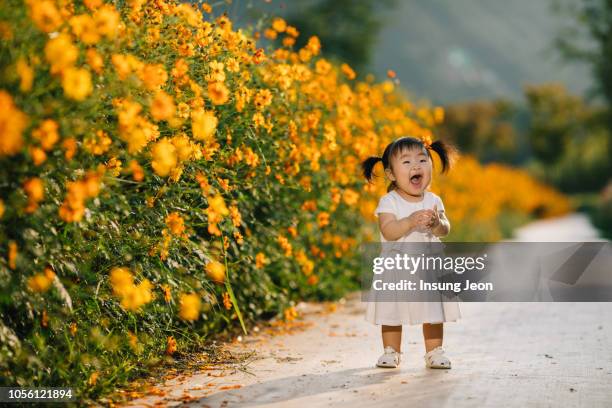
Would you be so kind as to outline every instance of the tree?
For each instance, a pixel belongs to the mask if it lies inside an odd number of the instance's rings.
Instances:
[[[358,0],[321,0],[305,8],[294,11],[287,19],[290,24],[298,28],[300,32],[297,43],[298,48],[303,46],[310,36],[317,35],[323,44],[323,53],[329,57],[335,57],[352,66],[358,73],[366,68],[370,61],[372,49],[383,23],[380,13],[381,8],[394,6],[397,0]]]
[[[581,61],[588,64],[591,68],[596,85],[592,93],[603,97],[607,104],[608,109],[605,118],[608,130],[608,155],[612,158],[612,11],[612,0],[583,0],[577,4],[569,3],[564,3],[558,0],[553,3],[555,9],[559,12],[571,15],[574,22],[565,27],[555,41],[557,47],[562,57],[567,61]]]

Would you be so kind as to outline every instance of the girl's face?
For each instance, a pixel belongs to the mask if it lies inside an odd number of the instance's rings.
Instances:
[[[432,163],[424,149],[413,148],[411,149],[405,149],[390,158],[390,163],[391,169],[386,169],[385,171],[390,180],[395,181],[396,186],[408,194],[420,198],[431,182],[432,168]]]

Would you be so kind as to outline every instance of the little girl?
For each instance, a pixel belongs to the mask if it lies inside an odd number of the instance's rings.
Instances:
[[[363,173],[368,182],[372,180],[374,166],[378,161],[382,161],[386,175],[391,181],[386,193],[380,200],[374,214],[378,216],[381,242],[441,242],[439,238],[447,235],[450,230],[450,224],[444,213],[444,206],[440,197],[428,190],[432,177],[432,157],[430,151],[434,150],[441,160],[442,172],[446,172],[450,166],[451,155],[455,152],[454,147],[441,141],[425,144],[419,139],[412,137],[402,137],[389,144],[385,149],[382,157],[370,157],[362,163]],[[422,324],[426,353],[424,357],[427,367],[448,369],[452,367],[442,348],[443,332],[443,322],[458,320],[461,316],[457,300],[440,302],[367,302],[366,321],[382,326],[383,355],[378,359],[377,367],[398,367],[400,361],[402,325],[407,324],[413,325]]]

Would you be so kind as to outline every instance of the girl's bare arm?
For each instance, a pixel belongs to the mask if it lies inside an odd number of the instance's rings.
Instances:
[[[388,241],[393,241],[397,240],[413,231],[420,226],[426,226],[430,219],[430,217],[425,210],[420,210],[413,213],[408,217],[405,217],[398,220],[394,214],[388,213],[379,213],[379,228],[384,238]]]

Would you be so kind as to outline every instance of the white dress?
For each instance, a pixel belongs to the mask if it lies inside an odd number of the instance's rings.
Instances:
[[[425,323],[438,323],[456,321],[461,317],[458,301],[424,302],[383,302],[367,301],[365,319],[374,324],[397,326],[405,324],[414,325]],[[406,217],[415,211],[423,209],[432,209],[436,203],[438,211],[444,211],[444,206],[440,197],[430,191],[426,191],[422,202],[410,202],[403,198],[393,189],[381,198],[375,212],[376,217],[380,213],[393,213],[397,219]],[[395,242],[441,242],[439,238],[433,234],[414,231]],[[389,242],[384,239],[381,232],[380,237],[380,242]]]

